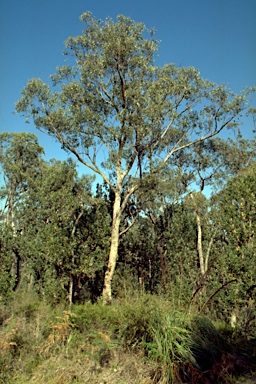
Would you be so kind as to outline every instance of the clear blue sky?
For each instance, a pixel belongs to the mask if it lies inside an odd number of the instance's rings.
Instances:
[[[37,77],[48,83],[50,73],[54,73],[56,66],[64,64],[65,57],[61,54],[64,48],[63,42],[70,36],[80,35],[85,25],[79,19],[80,15],[87,10],[91,11],[96,18],[104,19],[109,16],[115,19],[118,14],[123,14],[135,20],[145,23],[148,28],[155,27],[157,31],[156,38],[161,41],[157,65],[161,65],[168,62],[172,62],[179,66],[193,66],[200,70],[202,77],[206,78],[220,84],[227,84],[234,92],[239,92],[246,86],[256,85],[256,0],[43,0],[0,0],[0,38],[1,64],[0,79],[1,83],[0,92],[0,131],[29,131],[37,134],[41,145],[45,148],[47,159],[53,158],[64,159],[68,155],[50,138],[36,130],[31,122],[29,126],[20,115],[13,115],[14,104],[21,96],[20,92],[30,78]],[[244,130],[247,137],[252,137],[252,122],[245,125]]]

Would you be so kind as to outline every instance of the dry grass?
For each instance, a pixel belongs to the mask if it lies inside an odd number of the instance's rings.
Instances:
[[[72,334],[73,329],[77,327],[73,322],[72,324],[72,320],[77,316],[69,311],[63,311],[63,316],[56,316],[54,321],[50,321],[50,325],[51,331],[49,335],[40,352],[40,354],[48,355],[52,350],[56,349],[57,346],[67,346],[70,341]]]
[[[17,346],[16,342],[12,341],[14,337],[17,332],[17,328],[13,328],[8,331],[1,331],[0,334],[0,354],[5,354],[13,351]]]
[[[6,316],[0,331],[0,384],[80,384],[84,383],[97,384],[169,384],[173,383],[206,384],[218,383],[233,384],[239,374],[244,376],[251,371],[247,361],[234,351],[208,319],[202,316],[188,315],[182,311],[175,311],[169,303],[157,297],[146,296],[142,298],[120,303],[110,307],[105,307],[100,304],[90,304],[74,307],[72,312],[57,308],[53,309],[42,304],[22,303],[22,307],[17,304],[13,305],[15,309],[10,318]],[[252,384],[247,377],[246,384]]]
[[[153,370],[152,365],[144,361],[138,356],[128,352],[124,352],[123,350],[115,349],[111,353],[106,360],[102,359],[96,359],[85,354],[79,353],[72,357],[64,353],[50,357],[42,362],[33,372],[33,375],[28,379],[26,376],[17,378],[11,383],[20,384],[68,384],[75,383],[80,384],[84,383],[97,384],[103,383],[112,384],[148,384],[153,383],[151,376]]]

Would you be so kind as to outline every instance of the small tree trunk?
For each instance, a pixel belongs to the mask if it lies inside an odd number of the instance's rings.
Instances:
[[[69,287],[69,291],[68,295],[69,305],[71,307],[73,303],[73,292],[74,280],[73,275],[70,276]]]
[[[13,212],[14,202],[14,192],[15,191],[11,190],[8,196],[8,207],[6,219],[6,224],[11,226],[13,234],[15,234],[15,229],[14,216]]]
[[[197,208],[196,210],[196,218],[198,235],[197,236],[197,246],[199,258],[200,268],[201,274],[203,278],[204,276],[206,271],[206,267],[204,259],[202,243],[202,229],[200,216]]]
[[[207,267],[205,264],[203,251],[202,242],[202,231],[201,220],[197,205],[193,194],[187,187],[187,189],[192,200],[194,204],[195,214],[196,214],[197,232],[197,247],[199,259],[200,270],[202,277],[204,277]]]
[[[115,192],[115,199],[113,209],[112,229],[110,251],[108,265],[105,275],[104,280],[104,284],[102,294],[103,300],[103,304],[111,304],[112,300],[112,280],[115,269],[118,256],[119,237],[120,235],[119,228],[120,230],[121,210],[121,189],[117,188]]]
[[[13,249],[14,260],[13,265],[13,274],[15,277],[15,283],[13,289],[14,292],[18,291],[19,285],[20,287],[21,279],[21,272],[22,262],[18,249]]]

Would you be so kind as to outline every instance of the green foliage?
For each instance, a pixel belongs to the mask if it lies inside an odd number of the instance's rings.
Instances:
[[[6,222],[15,230],[15,222],[13,210],[16,203],[22,196],[27,189],[29,183],[37,176],[42,154],[44,153],[43,148],[38,144],[38,140],[36,135],[24,132],[20,133],[13,133],[11,134],[7,132],[0,134],[0,164],[3,172],[5,185],[1,186],[0,199],[3,199],[4,203],[1,220],[6,216]]]
[[[191,341],[191,332],[188,328],[186,317],[183,313],[175,312],[164,316],[161,326],[153,328],[153,341],[145,346],[147,350],[150,358],[156,359],[158,361],[163,383],[175,382],[179,376],[179,367],[183,365],[185,361],[197,367],[197,363],[191,351],[192,344]]]
[[[3,273],[1,279],[3,285],[7,291],[11,286],[12,255],[15,251],[23,263],[22,274],[23,287],[27,285],[34,286],[40,293],[45,295],[53,301],[57,302],[66,296],[71,279],[75,289],[79,290],[80,280],[93,280],[96,272],[102,270],[107,258],[106,254],[109,244],[109,226],[107,220],[108,215],[103,201],[99,198],[93,199],[91,195],[91,178],[85,176],[78,178],[73,161],[63,162],[53,160],[49,163],[41,162],[36,178],[30,179],[25,191],[21,200],[16,202],[15,208],[12,212],[15,216],[15,234],[10,232],[8,236],[8,228],[3,229],[2,249],[6,258],[1,260],[3,264]],[[73,291],[72,296],[78,293]]]
[[[111,284],[118,256],[119,235],[126,232],[133,222],[126,221],[127,226],[123,229],[121,224],[131,200],[138,200],[138,210],[150,211],[156,208],[156,203],[163,202],[166,191],[179,198],[188,182],[198,182],[202,185],[212,177],[207,174],[215,167],[219,172],[219,180],[223,177],[225,166],[219,153],[224,153],[225,143],[213,139],[224,129],[237,128],[240,115],[245,110],[249,89],[238,95],[228,89],[201,78],[199,71],[194,68],[180,68],[171,63],[160,67],[154,65],[155,54],[158,48],[158,42],[152,38],[153,32],[147,35],[145,26],[122,15],[118,15],[116,23],[110,17],[106,21],[96,20],[89,11],[80,16],[86,26],[81,36],[67,38],[65,55],[71,59],[70,64],[57,68],[57,73],[51,76],[51,87],[39,79],[32,79],[22,91],[22,97],[16,104],[16,110],[32,120],[37,128],[58,140],[64,149],[72,153],[82,164],[102,177],[114,194],[113,203],[112,227],[109,251],[109,260],[105,275],[103,294],[105,302],[111,302]]]
[[[198,315],[200,316],[196,316],[192,319],[190,327],[192,332],[192,344],[191,349],[198,365],[203,372],[211,368],[216,362],[220,361],[222,354],[230,351],[230,347],[226,340],[222,336],[219,331],[215,328],[208,318]]]
[[[254,337],[250,330],[255,322],[255,317],[251,315],[251,309],[255,304],[255,244],[254,240],[255,226],[255,192],[256,188],[255,181],[255,165],[253,162],[249,167],[245,168],[239,172],[237,176],[229,180],[222,192],[215,197],[215,217],[225,240],[224,254],[221,258],[220,266],[222,273],[222,282],[234,280],[233,284],[229,285],[228,289],[219,296],[220,304],[223,308],[222,312],[226,314],[227,317],[236,316],[237,326],[240,330],[244,329],[248,336]]]
[[[1,312],[0,350],[1,381],[8,382],[40,382],[42,376],[48,383],[91,382],[104,372],[111,371],[111,377],[101,377],[101,382],[142,382],[142,377],[134,367],[147,363],[147,378],[153,383],[186,382],[209,384],[219,379],[224,383],[231,382],[239,365],[233,350],[210,320],[220,323],[225,335],[250,342],[250,353],[255,354],[256,321],[255,310],[255,229],[255,145],[242,137],[239,128],[239,117],[246,108],[246,100],[250,90],[238,95],[227,89],[201,78],[195,68],[179,68],[172,64],[156,67],[154,61],[159,42],[153,38],[154,30],[147,35],[145,26],[119,14],[116,20],[98,21],[88,12],[80,16],[86,27],[80,36],[69,38],[66,42],[68,65],[58,68],[50,86],[37,79],[29,80],[15,109],[34,121],[35,126],[57,140],[85,166],[102,177],[104,185],[98,184],[94,196],[92,192],[93,177],[85,176],[79,177],[73,160],[45,162],[42,158],[43,150],[39,145],[36,136],[28,133],[0,134],[0,162],[6,184],[1,187],[0,270]],[[235,140],[218,138],[219,132],[235,127]],[[121,352],[131,362],[123,371],[119,370]],[[204,194],[207,187],[211,187],[212,197],[208,200]],[[235,328],[229,326],[231,315],[236,318]],[[114,306],[103,306],[104,302],[111,302],[113,292]],[[56,372],[54,359],[61,365],[60,372]],[[73,361],[67,368],[62,359]],[[187,309],[194,312],[200,315],[187,314]],[[98,299],[103,290],[103,303]],[[65,305],[53,309],[59,302]],[[131,376],[122,377],[124,371]],[[89,365],[84,373],[81,368]],[[69,312],[65,306],[69,301]]]
[[[133,284],[137,284],[138,289],[153,293],[160,293],[177,305],[181,305],[188,306],[192,293],[194,283],[198,275],[197,264],[197,257],[195,248],[196,242],[196,237],[195,218],[193,212],[183,203],[165,204],[161,212],[154,216],[152,221],[152,216],[139,218],[134,226],[120,239],[119,259],[120,263],[117,267],[117,273],[124,264],[126,269],[130,268],[130,271],[133,275]]]
[[[136,183],[140,183],[138,178],[146,175],[152,178],[152,172],[158,171],[174,153],[182,150],[182,157],[190,156],[190,148],[193,143],[201,144],[205,139],[214,136],[223,129],[238,126],[234,120],[245,108],[246,94],[237,96],[223,87],[202,79],[195,68],[179,68],[167,63],[163,68],[154,66],[154,57],[159,43],[150,36],[145,38],[146,27],[141,23],[136,23],[127,17],[119,15],[116,23],[110,18],[105,22],[94,19],[90,13],[86,13],[80,18],[87,24],[83,34],[77,37],[70,37],[65,43],[67,48],[66,55],[75,57],[76,65],[59,67],[56,74],[52,76],[52,86],[58,90],[54,93],[51,88],[39,79],[31,79],[22,92],[23,96],[16,105],[17,111],[25,113],[27,117],[32,117],[36,127],[57,138],[65,148],[75,154],[82,163],[101,175],[106,182],[113,187],[117,184],[111,182],[107,175],[107,170],[114,171],[116,180],[121,178],[119,172],[124,171],[121,183],[134,167]],[[99,145],[106,150],[106,159],[97,161]],[[173,165],[180,163],[180,158],[173,157]],[[208,153],[210,149],[205,146],[204,150]],[[191,109],[196,106],[196,110]]]
[[[12,231],[8,228],[0,227],[0,252],[1,256],[0,261],[0,301],[6,302],[11,295],[12,289],[15,285],[15,276],[12,272],[13,258],[12,248],[14,241]]]
[[[175,382],[179,369],[179,365],[188,360],[196,364],[190,349],[192,345],[191,340],[191,332],[189,329],[189,324],[188,317],[185,313],[173,310],[170,304],[156,297],[149,295],[130,303],[123,308],[123,329],[121,334],[124,340],[126,346],[135,351],[141,350],[148,358],[157,363],[155,374],[155,378],[158,377],[159,382],[164,383]]]

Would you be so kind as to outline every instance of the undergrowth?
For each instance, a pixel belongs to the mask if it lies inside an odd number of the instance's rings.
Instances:
[[[238,376],[249,372],[254,368],[255,344],[250,338],[250,351],[241,348],[241,339],[238,346],[232,336],[232,332],[221,324],[215,327],[212,321],[204,316],[175,309],[170,303],[157,296],[144,295],[139,298],[129,299],[120,301],[111,306],[104,306],[99,302],[95,304],[88,303],[67,308],[60,306],[53,308],[40,300],[32,294],[16,295],[8,306],[1,305],[0,327],[0,383],[21,384],[44,383],[65,384],[72,383],[145,384],[189,383],[193,384],[234,383]]]

